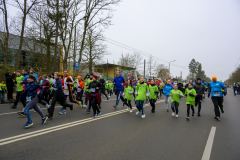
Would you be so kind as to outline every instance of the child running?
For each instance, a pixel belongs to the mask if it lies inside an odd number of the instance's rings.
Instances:
[[[128,106],[127,110],[130,110],[130,113],[132,113],[132,104],[131,106],[132,95],[134,91],[132,83],[132,80],[128,80],[128,83],[124,86],[124,90],[125,98],[124,103]]]
[[[135,97],[136,101],[136,106],[138,110],[136,113],[137,116],[140,113],[142,113],[142,116],[140,117],[145,118],[145,115],[143,107],[144,103],[149,95],[149,89],[148,85],[144,82],[144,78],[142,76],[140,79],[140,83],[137,84],[135,91],[136,99]]]
[[[157,99],[157,96],[159,92],[157,85],[156,86],[155,81],[154,79],[151,81],[151,85],[149,85],[150,96],[149,94],[150,106],[151,104],[152,108],[151,112],[154,113],[155,113],[155,103]]]
[[[185,91],[185,97],[187,97],[186,101],[187,107],[187,115],[186,119],[189,120],[190,120],[189,118],[190,110],[190,106],[192,110],[192,115],[193,117],[195,112],[194,109],[195,101],[196,91],[197,90],[193,89],[193,86],[190,82],[188,86],[188,87]]]
[[[172,97],[171,100],[172,116],[175,116],[175,113],[177,118],[178,116],[178,110],[179,112],[178,108],[180,103],[180,98],[184,96],[183,95],[181,91],[177,89],[179,88],[178,87],[176,83],[174,86],[174,90],[171,90],[169,95]]]
[[[42,112],[38,106],[37,108],[37,104],[39,100],[38,96],[41,97],[42,97],[42,93],[44,89],[38,84],[36,79],[33,75],[29,75],[27,79],[28,83],[26,84],[26,88],[24,92],[26,95],[26,100],[27,104],[24,109],[24,112],[28,119],[28,122],[23,126],[26,128],[32,126],[33,124],[30,113],[29,114],[29,109],[33,108],[42,118],[42,123],[40,124],[45,124],[48,118]],[[37,90],[38,88],[42,90],[41,91],[37,96]]]
[[[108,88],[109,99],[113,93],[113,89],[114,85],[111,79],[109,83],[108,82],[109,90]]]
[[[169,112],[169,108],[171,100],[171,96],[169,96],[171,90],[173,90],[173,88],[171,84],[171,80],[167,80],[167,84],[165,85],[164,85],[163,89],[163,93],[165,96],[165,102],[167,105],[167,112]]]

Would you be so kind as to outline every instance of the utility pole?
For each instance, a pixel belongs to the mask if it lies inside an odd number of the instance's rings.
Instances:
[[[74,40],[74,49],[73,62],[73,78],[75,75],[75,64],[76,60],[75,62],[76,54],[76,25],[75,27]]]
[[[107,60],[107,80],[108,78],[108,58]]]
[[[144,60],[144,79],[145,77],[145,58]]]

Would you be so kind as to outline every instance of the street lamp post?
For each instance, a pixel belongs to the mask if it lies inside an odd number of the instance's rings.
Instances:
[[[170,77],[170,64],[171,62],[175,62],[177,60],[172,60],[174,61],[170,61],[169,64],[169,79]]]

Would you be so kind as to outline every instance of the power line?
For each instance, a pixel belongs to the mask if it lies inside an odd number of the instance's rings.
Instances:
[[[105,39],[109,39],[105,41],[107,42],[120,47],[131,51],[134,52],[138,52],[143,55],[148,56],[150,56],[150,54],[146,53],[131,47],[121,43],[108,38]],[[151,56],[158,60],[162,61],[164,63],[169,63],[169,61],[164,60],[160,58],[153,56]],[[181,66],[176,64],[172,64],[172,66],[175,66],[183,69],[187,69],[186,66]]]

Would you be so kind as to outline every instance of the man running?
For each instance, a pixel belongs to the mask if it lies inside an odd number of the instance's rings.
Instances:
[[[107,97],[107,101],[109,99],[106,93],[105,92],[105,86],[107,83],[103,78],[101,75],[99,78],[100,79],[99,82],[100,82],[102,86],[103,87],[99,89],[100,93],[100,97],[101,95],[102,94]]]
[[[116,105],[113,105],[114,108],[117,109],[117,105],[118,105],[120,98],[123,102],[124,104],[124,99],[122,95],[123,87],[123,83],[125,83],[125,81],[123,77],[121,76],[119,71],[117,71],[117,75],[114,79],[114,81],[113,81],[116,86],[116,88],[115,93],[117,97],[116,98]]]
[[[202,100],[205,95],[204,94],[204,86],[201,82],[201,78],[197,78],[197,80],[193,87],[196,91],[195,104],[196,108],[198,105],[198,116],[200,116],[201,106]]]
[[[208,92],[208,98],[210,97],[210,93],[211,95],[212,101],[214,105],[215,116],[214,118],[219,121],[220,121],[220,115],[219,106],[220,108],[222,113],[224,113],[223,107],[222,102],[223,104],[223,95],[226,95],[227,93],[227,91],[224,84],[222,82],[218,81],[217,82],[217,77],[215,76],[212,77],[212,81],[209,85]],[[224,92],[222,92],[222,89],[224,89]]]

